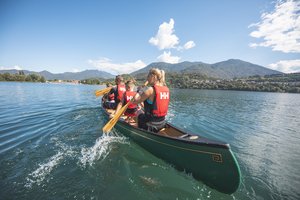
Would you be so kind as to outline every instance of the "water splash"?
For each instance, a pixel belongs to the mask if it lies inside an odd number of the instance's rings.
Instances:
[[[83,115],[80,114],[76,116],[74,118],[75,121],[82,117]]]
[[[75,149],[75,147],[70,146],[58,140],[55,144],[55,146],[56,146],[61,149],[60,152],[61,150],[64,154],[64,157],[76,158],[77,153]]]
[[[101,137],[97,139],[95,145],[89,148],[82,148],[81,153],[82,156],[81,157],[79,161],[79,164],[83,167],[85,168],[87,165],[91,166],[95,163],[94,162],[99,160],[101,161],[105,159],[111,150],[113,146],[111,145],[114,143],[128,144],[128,142],[125,137],[115,136],[102,135]]]
[[[26,180],[27,181],[24,187],[31,188],[33,184],[40,186],[41,184],[45,179],[52,171],[55,167],[57,167],[60,163],[64,161],[66,157],[70,157],[72,158],[76,156],[76,152],[75,152],[73,147],[67,145],[57,140],[56,146],[60,148],[59,152],[53,156],[46,162],[42,164],[39,164],[39,166],[36,170],[29,174]],[[58,138],[53,138],[54,141]]]
[[[58,152],[58,153],[50,158],[48,162],[41,164],[39,164],[39,168],[37,168],[37,169],[28,175],[30,176],[26,178],[27,182],[24,187],[31,188],[33,184],[35,184],[39,185],[43,182],[47,175],[51,173],[51,172],[54,168],[56,166],[62,161],[64,157],[62,152]]]

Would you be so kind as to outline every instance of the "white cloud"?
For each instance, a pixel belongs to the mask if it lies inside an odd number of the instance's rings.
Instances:
[[[184,49],[190,49],[194,47],[195,47],[195,45],[194,41],[188,41],[186,44],[185,42]]]
[[[158,47],[159,50],[169,49],[174,48],[178,50],[185,49],[189,49],[194,47],[195,45],[194,41],[190,41],[185,44],[184,47],[177,46],[179,43],[179,39],[174,33],[174,23],[175,25],[174,19],[171,18],[169,22],[170,23],[164,22],[159,26],[159,29],[155,37],[151,37],[149,40],[149,43],[153,45]]]
[[[4,67],[2,66],[1,65],[0,70],[13,70],[11,69],[19,70],[23,70],[20,66],[16,65],[17,66],[9,67]]]
[[[151,37],[149,40],[149,43],[155,46],[160,50],[171,49],[175,49],[179,51],[190,49],[192,48],[196,45],[194,41],[189,41],[184,44],[184,46],[179,46],[179,38],[173,33],[175,32],[174,27],[174,23],[175,25],[174,19],[171,18],[169,22],[170,23],[164,22],[160,25],[157,33],[155,37]],[[157,60],[162,62],[173,63],[178,63],[181,58],[177,56],[172,56],[170,51],[166,52],[164,51],[161,55],[157,57]]]
[[[300,1],[294,0],[287,0],[283,1],[278,1],[273,12],[267,13],[263,13],[261,16],[261,21],[255,24],[252,24],[248,27],[254,27],[258,29],[250,33],[250,36],[264,40],[258,43],[251,43],[249,47],[256,47],[260,46],[265,47],[271,47],[275,51],[281,51],[287,53],[295,52],[298,53],[300,52],[300,14],[299,16],[300,8]]]
[[[73,67],[72,72],[76,73],[81,71],[80,70],[76,68],[74,68]]]
[[[108,72],[112,74],[128,74],[142,68],[146,66],[146,64],[140,60],[134,61],[136,62],[126,63],[114,63],[108,58],[102,58],[98,60],[88,60],[88,63],[92,65],[98,69],[98,70]]]
[[[170,23],[165,22],[159,26],[159,29],[155,37],[151,37],[149,41],[149,43],[153,45],[158,47],[159,50],[174,48],[176,48],[176,46],[179,42],[179,38],[174,34],[174,20],[171,18],[169,22]]]
[[[269,68],[286,73],[291,73],[300,72],[300,60],[284,60],[280,61],[276,63],[271,64],[270,63]]]
[[[165,52],[164,50],[163,54],[157,57],[158,61],[163,62],[170,63],[175,64],[173,63],[178,63],[181,58],[176,56],[172,56],[170,50],[169,52]]]

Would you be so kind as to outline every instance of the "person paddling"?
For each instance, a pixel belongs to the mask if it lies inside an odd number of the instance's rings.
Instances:
[[[112,94],[114,94],[114,98],[115,102],[111,107],[114,109],[118,110],[119,107],[122,107],[122,102],[123,96],[126,90],[125,85],[123,81],[123,77],[121,75],[117,75],[119,76],[116,76],[115,80],[116,86],[113,87],[110,92]]]
[[[102,101],[103,99],[103,106],[108,109],[114,109],[115,107],[115,95],[113,91],[111,89],[107,94],[103,95]],[[108,83],[106,84],[107,88],[112,87],[112,84],[110,83]]]
[[[151,87],[147,88],[141,95],[136,95],[132,102],[132,103],[137,104],[144,102],[144,108],[145,112],[138,115],[138,127],[144,129],[155,132],[157,132],[165,126],[165,116],[167,115],[170,96],[169,88],[166,86],[165,79],[165,71],[155,68],[151,68],[149,72],[147,78],[148,83]]]
[[[135,96],[137,92],[133,90],[135,86],[132,80],[126,82],[126,91],[124,95],[123,102],[123,106],[125,105]],[[128,107],[124,114],[124,115],[128,117],[124,120],[127,122],[134,122],[133,117],[136,117],[137,111],[137,105],[131,103]]]

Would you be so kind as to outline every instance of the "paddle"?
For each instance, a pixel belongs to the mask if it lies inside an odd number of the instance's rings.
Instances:
[[[100,90],[95,91],[95,95],[98,97],[99,96],[101,96],[109,92],[112,88],[113,87],[107,87],[107,88]]]
[[[128,107],[132,100],[131,100],[119,110],[108,122],[103,128],[104,129],[102,129],[104,133],[108,133],[112,129],[119,119],[121,117]],[[145,87],[148,83],[148,82],[147,80],[144,85]],[[134,99],[133,97],[132,99]]]

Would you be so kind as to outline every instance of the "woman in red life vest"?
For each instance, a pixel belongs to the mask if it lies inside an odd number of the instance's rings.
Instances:
[[[162,70],[156,68],[152,68],[148,73],[147,80],[151,87],[147,88],[141,95],[136,95],[133,101],[134,104],[138,104],[142,102],[144,103],[144,108],[145,112],[138,115],[138,127],[145,129],[150,131],[157,132],[165,126],[165,116],[167,115],[169,102],[170,98],[170,93],[168,88],[165,83],[165,72]]]
[[[134,89],[135,85],[134,85],[133,81],[127,81],[126,84],[126,90],[124,94],[123,102],[123,106],[127,104],[135,96],[137,92],[134,91]],[[127,122],[134,122],[133,119],[133,117],[136,117],[137,107],[137,105],[132,103],[130,103],[127,109],[124,114],[124,115],[128,117],[124,120]]]
[[[115,102],[112,106],[112,109],[116,109],[115,112],[116,113],[122,106],[122,104],[123,96],[126,90],[125,85],[123,81],[123,77],[119,75],[115,77],[115,80],[116,86],[113,87],[110,92],[114,94],[114,98]],[[113,115],[112,113],[111,118]]]

